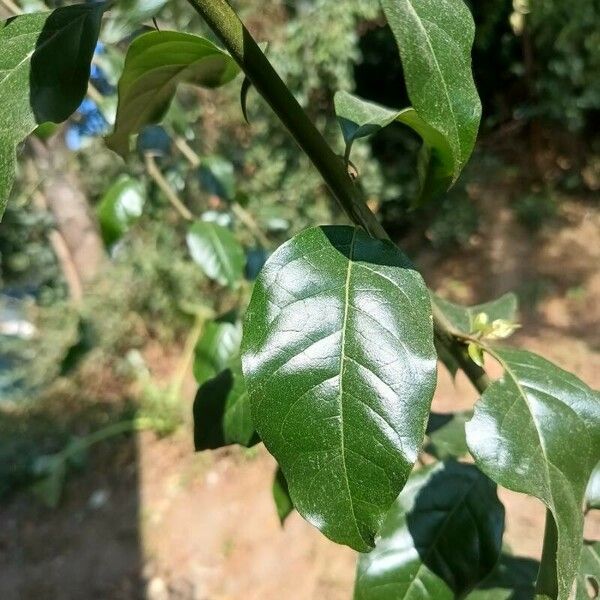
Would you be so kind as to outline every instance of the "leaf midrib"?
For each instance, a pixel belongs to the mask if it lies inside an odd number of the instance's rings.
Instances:
[[[231,286],[235,276],[231,261],[229,260],[221,239],[216,230],[211,228],[208,235],[214,238],[214,243],[215,251],[221,263],[222,273],[225,277],[228,284]]]
[[[431,41],[422,19],[417,12],[414,7],[411,0],[407,0],[407,4],[414,15],[420,28],[424,34],[425,39],[430,51],[444,89],[445,95],[450,112],[452,116],[452,126],[454,137],[459,155],[454,157],[455,165],[461,166],[462,160],[462,151],[456,116],[445,79],[435,52],[431,43]]]
[[[347,490],[350,508],[356,530],[361,540],[369,545],[368,540],[365,540],[358,526],[358,521],[356,516],[352,494],[350,489],[350,485],[346,460],[346,456],[344,422],[344,413],[343,409],[344,399],[343,384],[346,365],[346,354],[345,350],[346,340],[346,333],[350,303],[349,299],[350,295],[350,286],[357,229],[356,228],[353,232],[349,250],[348,263],[345,285],[345,294],[344,313],[341,331],[340,366],[339,365],[340,376],[339,393],[340,431],[340,438],[342,469]]]

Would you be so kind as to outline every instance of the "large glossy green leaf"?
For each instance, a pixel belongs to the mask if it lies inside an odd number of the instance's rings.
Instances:
[[[587,483],[600,455],[600,396],[577,378],[535,354],[523,350],[503,349],[494,353],[504,366],[504,375],[485,391],[475,408],[473,419],[466,426],[468,445],[480,468],[500,485],[512,490],[525,493],[540,499],[552,513],[558,532],[556,575],[559,600],[566,600],[575,578],[582,543],[583,527],[582,507]]]
[[[590,598],[598,598],[600,595],[600,542],[590,542],[586,541],[583,548],[577,583],[576,600],[590,600]],[[590,592],[595,594],[591,596]]]
[[[533,600],[535,595],[535,582],[539,567],[539,563],[532,559],[521,557],[514,557],[503,553],[492,574],[487,578],[472,592],[467,596],[467,600]]]
[[[201,268],[208,277],[223,285],[234,287],[239,283],[243,276],[245,263],[245,255],[243,249],[231,231],[215,223],[198,221],[190,227],[186,238],[191,257]]]
[[[89,78],[91,60],[97,40],[102,15],[104,8],[102,4],[87,4],[59,8],[52,12],[23,15],[0,23],[0,219],[4,210],[14,177],[16,159],[15,149],[38,125],[47,121],[61,122],[67,119],[78,107],[85,95]]]
[[[114,131],[106,140],[108,147],[125,157],[129,151],[129,137],[146,125],[159,122],[167,110],[180,83],[187,83],[204,87],[213,88],[226,84],[238,74],[239,68],[230,56],[211,42],[201,37],[185,33],[165,31],[154,31],[138,37],[130,45],[127,54],[123,73],[119,82],[119,99]]]
[[[591,475],[586,491],[586,507],[593,509],[600,509],[600,463],[598,463]]]
[[[424,144],[419,162],[420,198],[424,200],[448,189],[454,180],[454,164],[452,151],[445,137],[421,118],[412,107],[400,111],[387,108],[352,95],[346,92],[338,92],[335,97],[335,109],[346,144],[346,157],[350,156],[351,148],[355,140],[373,135],[394,122],[400,122],[410,127],[422,138]]]
[[[109,247],[117,242],[141,216],[145,202],[145,192],[144,187],[140,181],[127,175],[121,175],[109,188],[104,194],[96,210],[104,241]]]
[[[201,338],[196,345],[193,370],[196,381],[199,385],[220,373],[234,356],[239,355],[242,332],[240,323],[236,321],[235,315],[228,314],[214,321],[206,322]]]
[[[427,430],[428,440],[424,448],[426,452],[439,460],[444,460],[448,458],[459,458],[469,453],[466,441],[465,424],[472,416],[472,411],[465,411],[452,414],[445,414],[431,413],[429,419]]]
[[[359,557],[354,600],[453,600],[469,591],[492,572],[500,555],[504,525],[504,508],[497,497],[495,484],[474,466],[453,462],[427,467],[413,474],[385,520],[375,550]]]
[[[282,246],[270,257],[257,280],[245,321],[242,348],[243,365],[250,396],[254,423],[262,440],[283,469],[296,510],[333,540],[361,551],[369,550],[386,513],[407,480],[422,443],[436,379],[436,365],[429,297],[422,278],[392,243],[373,240],[361,230],[348,227],[318,227],[304,231]]]
[[[194,403],[193,411],[194,415],[194,437],[195,447],[197,451],[220,448],[232,444],[238,444],[248,447],[258,442],[252,420],[247,391],[241,369],[241,363],[239,357],[230,361],[229,366],[214,378],[209,380],[199,387]]]
[[[397,42],[403,66],[409,98],[418,118],[442,136],[452,153],[452,181],[456,180],[471,154],[476,140],[481,116],[481,105],[473,79],[471,64],[471,53],[475,30],[473,19],[463,0],[379,0]]]

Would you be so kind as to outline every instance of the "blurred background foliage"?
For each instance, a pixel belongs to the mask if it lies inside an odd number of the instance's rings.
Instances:
[[[59,397],[76,398],[74,415],[104,407],[91,429],[114,413],[114,397],[126,400],[117,411],[120,418],[134,407],[154,409],[166,386],[148,377],[148,363],[185,363],[185,345],[195,324],[234,311],[242,313],[254,278],[270,250],[301,229],[316,223],[342,222],[319,177],[267,107],[251,89],[247,101],[250,126],[244,122],[240,108],[240,81],[213,92],[182,87],[162,125],[148,128],[137,138],[137,152],[126,162],[105,148],[102,138],[110,129],[116,109],[116,88],[128,43],[156,20],[157,27],[212,35],[184,2],[180,0],[121,0],[107,17],[92,70],[93,91],[67,125],[41,129],[23,149],[18,180],[0,229],[0,323],[21,323],[20,335],[0,330],[0,405],[4,412],[33,411]],[[442,257],[481,242],[482,210],[494,210],[493,198],[483,206],[479,190],[490,182],[504,189],[517,222],[535,235],[555,220],[564,193],[575,194],[581,202],[593,202],[600,185],[600,0],[566,3],[562,0],[468,0],[477,24],[473,69],[485,112],[476,155],[458,184],[440,201],[409,211],[416,188],[416,160],[419,141],[409,130],[395,124],[368,142],[358,144],[352,157],[371,206],[378,211],[392,236],[415,253],[426,251]],[[409,105],[393,36],[372,0],[239,0],[233,3],[259,41],[268,42],[267,55],[316,123],[341,154],[344,147],[331,106],[334,92],[343,89],[396,109]],[[44,202],[44,182],[52,170],[74,174],[69,183],[87,201],[89,225],[102,234],[105,254],[84,277],[84,294],[76,302],[52,235],[64,226],[52,203]],[[214,283],[191,258],[186,242],[187,222],[168,199],[171,192],[195,218],[233,230],[246,255],[246,278],[233,288]],[[32,471],[36,453],[50,449],[30,436],[31,461],[13,467]],[[22,10],[40,10],[40,0],[22,0]],[[59,435],[49,448],[60,450],[65,439]],[[163,177],[154,175],[147,156]],[[151,351],[157,344],[162,349],[158,358]]]

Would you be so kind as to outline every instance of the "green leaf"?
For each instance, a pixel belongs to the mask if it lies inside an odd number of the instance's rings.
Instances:
[[[244,325],[242,360],[252,406],[253,420],[260,436],[283,470],[296,510],[331,539],[362,551],[370,550],[384,517],[408,478],[422,442],[437,377],[429,296],[423,281],[406,258],[392,243],[373,240],[361,230],[349,227],[318,227],[306,230],[279,248],[268,260],[256,282]]]
[[[0,219],[13,183],[16,161],[15,148],[40,124],[50,121],[59,123],[67,119],[77,108],[85,96],[90,72],[90,64],[97,41],[104,4],[87,4],[59,8],[52,12],[21,15],[0,24]]]
[[[479,315],[486,314],[490,322],[514,323],[517,317],[518,303],[516,295],[509,293],[493,301],[469,307],[456,304],[448,301],[433,293],[431,297],[434,308],[445,323],[447,329],[463,335],[470,335],[474,333],[476,320]],[[454,378],[460,367],[455,357],[440,345],[438,349],[438,357]],[[482,356],[478,354],[476,359],[481,360]]]
[[[471,589],[491,573],[500,555],[504,525],[504,508],[497,497],[495,485],[474,466],[453,462],[426,467],[414,473],[386,518],[374,551],[361,555],[358,565],[354,600],[453,600]]]
[[[194,436],[195,450],[200,451],[210,449],[215,449],[234,444],[250,447],[260,441],[256,438],[245,384],[241,369],[241,363],[238,357],[230,362],[230,366],[214,378],[207,381],[199,388],[194,403],[193,411],[194,417]]]
[[[478,366],[483,368],[484,364],[484,353],[482,347],[476,343],[470,342],[467,347],[468,354],[472,361]]]
[[[484,472],[499,484],[511,490],[528,494],[541,500],[552,513],[558,532],[558,542],[556,572],[559,599],[566,600],[575,578],[582,544],[583,526],[582,508],[586,486],[600,455],[600,396],[574,376],[540,357],[523,350],[504,349],[493,352],[505,368],[503,377],[490,385],[476,405],[473,418],[466,426],[468,446],[477,463]]]
[[[495,300],[485,303],[468,307],[456,304],[446,300],[435,294],[431,295],[433,305],[442,313],[450,328],[461,334],[467,335],[472,334],[475,330],[475,323],[478,315],[486,314],[489,322],[500,320],[512,322],[516,321],[518,309],[518,300],[515,294],[508,293]]]
[[[577,590],[575,600],[590,600],[590,598],[598,598],[600,595],[600,542],[590,542],[586,541],[584,544],[581,558],[581,562],[577,579]],[[593,590],[594,594],[592,597],[587,590]]]
[[[119,240],[141,216],[145,202],[145,192],[144,187],[140,181],[127,175],[122,175],[107,189],[96,210],[103,238],[106,245],[111,246]]]
[[[243,249],[232,233],[226,228],[214,223],[198,221],[189,228],[187,236],[187,244],[192,258],[201,268],[208,277],[216,281],[222,285],[226,285],[232,288],[238,284],[243,275],[245,263],[245,255]]]
[[[282,470],[278,467],[274,478],[272,490],[273,497],[280,523],[283,525],[288,516],[290,515],[294,508],[291,498],[290,498],[288,485]]]
[[[202,335],[195,348],[195,354],[193,370],[197,383],[201,384],[220,373],[234,356],[239,355],[242,333],[240,324],[236,322],[234,315],[226,315],[220,319],[206,323]]]
[[[595,509],[600,509],[600,463],[598,463],[591,475],[586,491],[586,504],[588,508]]]
[[[502,554],[494,572],[479,585],[477,589],[467,596],[467,600],[533,600],[535,595],[535,582],[539,567],[539,563],[532,559],[520,557],[514,557],[506,554]]]
[[[431,413],[429,419],[427,431],[428,437],[428,441],[425,447],[425,451],[439,460],[444,460],[450,458],[459,458],[469,453],[466,441],[465,424],[472,416],[472,411],[465,411],[452,414],[443,414]]]
[[[159,122],[166,112],[180,83],[186,83],[209,88],[216,88],[234,79],[240,70],[229,55],[208,40],[192,34],[166,31],[153,31],[138,37],[130,45],[127,54],[123,73],[118,85],[119,99],[114,131],[106,140],[107,146],[124,157],[129,153],[129,137],[147,125]]]
[[[386,108],[342,91],[335,94],[335,109],[346,144],[346,157],[349,158],[352,146],[355,140],[373,135],[394,122],[400,122],[410,127],[423,139],[424,145],[422,150],[419,171],[420,188],[419,199],[426,199],[447,190],[453,182],[454,174],[454,165],[452,151],[446,139],[424,121],[412,107],[400,111]]]
[[[397,42],[403,66],[409,98],[419,120],[438,133],[452,152],[452,171],[451,182],[455,181],[471,155],[477,136],[481,115],[481,105],[472,75],[471,54],[475,31],[473,19],[463,0],[379,0]],[[435,156],[437,145],[431,145],[434,160],[442,161],[442,155]]]

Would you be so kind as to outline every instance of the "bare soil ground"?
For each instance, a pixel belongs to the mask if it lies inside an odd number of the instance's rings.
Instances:
[[[194,455],[189,425],[170,438],[160,439],[147,432],[132,440],[104,445],[94,452],[90,468],[70,481],[63,504],[56,511],[43,508],[30,496],[22,492],[0,508],[0,599],[5,600],[130,600],[140,598],[159,600],[346,600],[351,598],[356,554],[328,541],[294,513],[282,529],[273,508],[270,490],[275,464],[262,446],[253,451],[233,449]],[[483,224],[482,235],[490,235],[494,242],[486,250],[477,239],[460,255],[444,259],[430,254],[419,257],[431,284],[451,297],[467,302],[487,300],[513,287],[533,298],[522,307],[523,329],[514,342],[535,351],[574,371],[596,389],[600,386],[600,210],[589,205],[566,202],[561,207],[560,225],[535,238],[515,226],[510,212],[500,206],[490,211],[490,222]],[[534,557],[540,555],[544,510],[536,500],[502,490],[501,495],[507,506],[507,542],[517,554]],[[470,406],[476,396],[462,377],[455,383],[441,370],[435,409],[449,411]],[[593,514],[586,525],[589,536],[600,540],[600,518]]]

